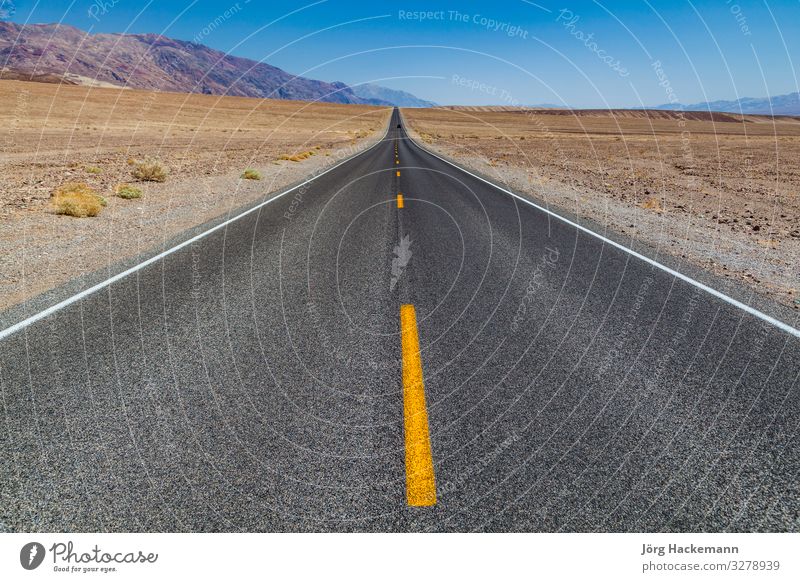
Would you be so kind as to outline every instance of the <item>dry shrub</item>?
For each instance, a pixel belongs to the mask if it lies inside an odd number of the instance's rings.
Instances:
[[[85,183],[67,182],[55,189],[51,195],[51,199],[62,196],[78,194],[95,194],[94,190]]]
[[[657,212],[663,212],[663,207],[662,207],[660,199],[656,197],[648,197],[641,205],[641,207],[648,210],[653,210]]]
[[[93,217],[99,215],[102,209],[106,204],[105,199],[95,193],[89,186],[84,183],[68,183],[57,188],[53,194],[52,199],[56,214],[65,215],[82,218],[85,217]]]
[[[314,151],[308,151],[304,152],[290,155],[286,154],[280,156],[279,159],[288,161],[297,162],[304,160],[316,154]]]
[[[246,169],[243,173],[241,177],[248,180],[261,180],[262,178],[261,174],[257,170],[251,169]]]
[[[116,196],[125,199],[136,199],[141,198],[142,194],[142,190],[128,184],[122,183],[116,186],[114,190]]]
[[[136,163],[132,172],[132,176],[136,179],[142,181],[165,182],[168,174],[167,170],[158,160],[144,160],[146,161]]]
[[[99,167],[93,166],[85,166],[85,171],[90,174],[98,174],[102,173],[102,171]]]

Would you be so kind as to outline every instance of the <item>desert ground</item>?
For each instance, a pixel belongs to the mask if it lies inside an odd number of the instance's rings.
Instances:
[[[594,220],[620,235],[631,237],[720,275],[748,285],[752,290],[797,310],[800,304],[800,118],[660,111],[580,111],[536,109],[457,107],[403,110],[409,129],[431,149],[558,210]]]
[[[0,310],[12,306],[84,274],[96,271],[116,262],[152,251],[185,230],[235,210],[365,148],[383,135],[391,109],[366,106],[165,93],[2,80],[0,84],[0,149],[2,153],[0,201]],[[52,196],[58,188],[71,183],[86,184],[107,203],[98,216],[81,218],[56,214]],[[138,181],[131,175],[138,162],[150,160],[162,165],[168,173],[165,182]],[[117,185],[127,183],[143,191],[140,199],[124,199],[114,195]],[[240,179],[246,168],[258,171],[261,180]]]

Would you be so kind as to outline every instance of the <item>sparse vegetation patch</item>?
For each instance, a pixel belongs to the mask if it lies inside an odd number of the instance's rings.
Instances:
[[[165,182],[168,174],[167,170],[162,163],[156,160],[145,160],[134,164],[134,168],[132,171],[133,178],[140,181]]]
[[[84,183],[68,183],[61,186],[55,190],[52,197],[53,205],[57,214],[71,216],[80,218],[89,217],[93,217],[99,215],[106,202],[104,198],[96,194],[89,186]]]
[[[142,190],[133,186],[129,184],[118,184],[115,188],[115,196],[125,199],[136,199],[141,198],[142,194]]]
[[[251,169],[246,169],[243,173],[241,177],[248,180],[261,180],[262,178],[261,174],[257,170]]]
[[[308,151],[304,152],[290,155],[289,154],[285,154],[279,157],[280,160],[283,160],[295,162],[299,162],[308,158],[316,154],[314,151]]]
[[[652,210],[658,212],[662,212],[663,210],[660,199],[656,197],[648,197],[641,205],[641,207],[648,210]]]

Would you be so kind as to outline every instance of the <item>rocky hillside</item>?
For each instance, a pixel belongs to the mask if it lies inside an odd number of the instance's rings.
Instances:
[[[228,55],[200,44],[173,39],[154,34],[91,34],[68,25],[21,25],[9,22],[0,22],[0,77],[50,81],[61,79],[73,85],[84,78],[100,85],[108,84],[147,90],[331,102],[387,105],[392,104],[381,99],[357,96],[345,83],[330,83],[295,76],[271,65]]]

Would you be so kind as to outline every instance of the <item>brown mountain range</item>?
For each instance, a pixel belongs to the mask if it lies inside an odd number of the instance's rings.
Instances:
[[[0,22],[0,78],[21,79],[39,81],[61,81],[74,84],[114,85],[124,87],[161,91],[346,103],[389,105],[386,101],[359,97],[347,84],[336,82],[331,83],[295,76],[276,67],[248,59],[231,56],[197,43],[177,40],[154,34],[91,34],[71,26],[51,24],[22,25],[10,22]]]

